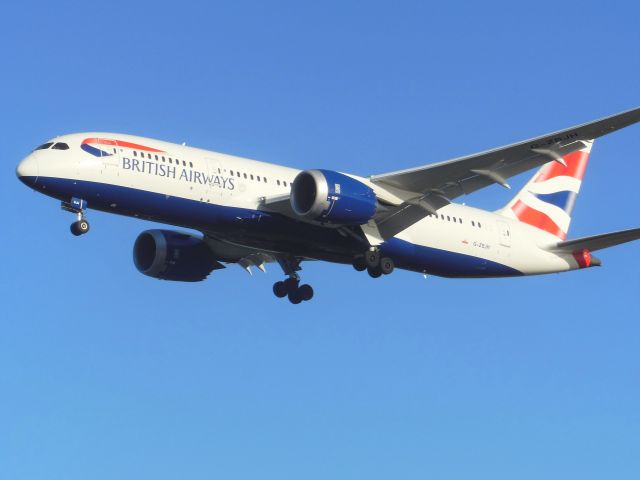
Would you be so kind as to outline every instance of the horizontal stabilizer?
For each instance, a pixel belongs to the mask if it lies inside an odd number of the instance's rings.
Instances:
[[[608,233],[566,241],[560,242],[549,247],[548,249],[553,251],[570,252],[581,251],[586,249],[590,252],[611,247],[617,245],[640,239],[640,228],[635,228],[616,232]]]

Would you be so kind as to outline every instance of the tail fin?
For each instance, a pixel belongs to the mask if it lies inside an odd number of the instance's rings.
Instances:
[[[566,239],[576,198],[579,192],[593,143],[592,141],[583,141],[585,147],[544,165],[512,200],[502,209],[498,213],[504,216],[516,219],[552,234],[562,240]]]

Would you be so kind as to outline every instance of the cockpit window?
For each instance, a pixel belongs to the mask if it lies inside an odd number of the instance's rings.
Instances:
[[[66,143],[58,142],[53,145],[52,149],[63,150],[68,150],[69,148],[68,144]]]
[[[53,144],[53,142],[49,142],[44,144],[43,144],[39,146],[35,149],[33,150],[41,150],[50,148]]]

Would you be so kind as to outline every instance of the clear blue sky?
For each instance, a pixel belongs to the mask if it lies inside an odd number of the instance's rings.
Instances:
[[[366,175],[437,161],[508,143],[640,105],[640,8],[636,2],[517,3],[455,2],[211,2],[55,2],[9,2],[2,10],[0,94],[3,139],[0,143],[3,215],[0,335],[0,477],[13,480],[192,479],[566,479],[640,479],[640,328],[639,323],[640,243],[601,252],[604,268],[543,277],[499,280],[449,280],[403,272],[376,281],[345,266],[308,264],[302,274],[317,290],[313,301],[296,307],[272,297],[271,284],[282,276],[276,267],[251,278],[237,266],[214,274],[204,283],[192,285],[156,281],[138,274],[130,260],[133,241],[150,223],[91,212],[92,233],[76,239],[67,231],[72,218],[54,201],[28,190],[14,176],[15,165],[32,147],[57,134],[98,129],[138,134],[299,167],[340,169]],[[569,236],[587,235],[640,225],[638,182],[640,125],[596,141]],[[497,187],[463,200],[485,208],[498,208],[510,195]]]

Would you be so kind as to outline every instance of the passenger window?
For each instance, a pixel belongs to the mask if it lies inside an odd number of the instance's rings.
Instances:
[[[287,186],[287,182],[285,181],[283,181],[284,186],[286,187]]]
[[[231,169],[230,171],[230,175],[233,176],[234,176],[234,173]]]
[[[447,218],[447,221],[451,221],[450,216],[445,217]]]
[[[254,178],[253,174],[250,174],[250,179],[253,180],[254,180]]]
[[[257,176],[257,181],[261,181],[260,178],[260,176]]]
[[[193,164],[194,163],[190,162],[189,163],[190,168],[193,168]]]
[[[186,167],[186,161],[183,161],[183,166]]]
[[[267,183],[267,178],[265,177],[263,177],[264,183]]]
[[[478,222],[478,227],[481,228],[482,228],[480,222]]]
[[[473,221],[471,221],[472,226],[476,227],[475,226],[475,222]]]
[[[53,142],[50,142],[43,144],[34,149],[35,150],[41,150],[50,148],[53,144]]]
[[[248,178],[246,173],[244,173],[244,178],[247,179]]]
[[[164,156],[161,157],[163,162],[167,161],[166,160]]]
[[[68,144],[64,143],[55,143],[52,148],[52,149],[61,150],[68,150],[69,148]]]
[[[155,155],[155,160],[158,161],[159,160],[158,155]]]

